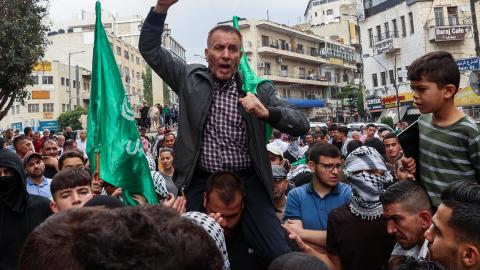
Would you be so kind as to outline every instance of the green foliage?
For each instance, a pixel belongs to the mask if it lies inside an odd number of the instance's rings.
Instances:
[[[357,97],[356,101],[357,105],[357,111],[360,116],[363,117],[365,116],[364,97],[364,93],[363,89],[360,89],[360,90]]]
[[[359,97],[362,93],[362,91],[358,88],[353,85],[349,85],[347,86],[342,88],[342,92],[338,93],[336,98],[346,100],[347,104],[348,107],[351,113],[351,115],[353,115],[358,112],[359,112],[359,108],[363,108],[363,96],[361,102],[359,102]]]
[[[394,128],[394,121],[392,117],[384,117],[381,119],[381,123],[385,124],[391,127],[392,128]]]
[[[148,66],[147,65],[146,72],[147,73],[142,73],[142,77],[144,88],[144,94],[145,100],[149,106],[153,106],[153,99],[152,80],[152,71],[150,67]]]
[[[170,90],[168,84],[167,85],[164,81],[163,84],[163,91],[164,103],[166,103],[170,105],[171,101],[170,103]]]
[[[29,98],[29,94],[25,87],[32,84],[30,76],[33,67],[43,56],[48,42],[46,34],[49,30],[48,26],[42,24],[42,19],[46,16],[48,0],[0,0],[0,121],[7,114],[14,101],[18,101],[25,106],[25,100]]]
[[[73,130],[77,130],[82,129],[81,123],[79,122],[79,118],[82,114],[86,114],[89,112],[85,109],[78,106],[75,110],[67,112],[62,113],[58,118],[59,126],[60,124],[60,129],[64,130],[63,129],[68,126],[71,126]]]

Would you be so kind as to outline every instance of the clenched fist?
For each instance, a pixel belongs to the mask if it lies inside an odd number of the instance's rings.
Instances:
[[[266,120],[269,116],[269,112],[268,110],[260,101],[255,95],[251,93],[247,93],[245,97],[239,99],[240,104],[243,106],[247,113],[248,113],[260,119]]]
[[[177,0],[157,0],[157,3],[154,9],[154,12],[159,13],[165,13],[168,11],[169,7],[173,5],[179,1]]]

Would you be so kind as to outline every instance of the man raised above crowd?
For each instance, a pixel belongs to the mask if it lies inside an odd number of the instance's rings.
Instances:
[[[208,67],[197,64],[186,64],[161,46],[163,29],[168,9],[179,0],[157,0],[157,4],[149,13],[143,25],[140,37],[139,48],[143,57],[156,73],[177,93],[179,100],[180,116],[178,126],[178,138],[175,143],[174,178],[175,184],[187,194],[187,210],[202,210],[202,196],[208,176],[219,171],[229,171],[245,178],[246,187],[245,213],[242,217],[242,232],[247,241],[259,255],[269,262],[278,256],[290,251],[284,234],[275,214],[272,188],[273,182],[271,170],[265,146],[266,142],[265,127],[267,123],[282,132],[297,136],[305,134],[309,128],[308,120],[300,111],[277,97],[274,86],[267,81],[257,86],[257,95],[243,92],[243,75],[237,71],[242,56],[242,34],[232,26],[218,25],[209,32],[205,52]]]

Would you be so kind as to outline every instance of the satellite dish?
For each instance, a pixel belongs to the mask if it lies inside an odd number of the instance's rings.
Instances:
[[[479,80],[480,76],[480,72],[479,70],[475,70],[470,73],[469,82],[472,89],[475,94],[480,95],[480,84]]]

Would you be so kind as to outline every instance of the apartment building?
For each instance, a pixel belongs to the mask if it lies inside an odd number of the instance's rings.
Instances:
[[[265,20],[241,20],[239,24],[243,39],[244,50],[250,63],[257,75],[273,81],[280,96],[300,108],[311,118],[316,118],[324,121],[328,118],[335,117],[341,118],[349,113],[336,98],[336,94],[344,87],[350,84],[359,84],[359,75],[357,71],[358,56],[355,52],[354,47],[327,40],[310,32],[297,29]]]
[[[464,66],[461,70],[461,78],[460,87],[469,91],[469,75],[474,66],[466,64],[472,62],[479,62],[475,55],[471,15],[469,1],[465,0],[429,0],[425,1],[413,0],[364,0],[364,20],[359,23],[362,30],[362,40],[364,71],[364,80],[366,88],[367,104],[371,114],[375,118],[387,115],[392,116],[397,121],[397,102],[400,107],[400,117],[404,119],[413,120],[419,112],[413,105],[413,99],[409,83],[406,77],[407,68],[413,60],[429,52],[436,51],[447,51],[451,53],[460,65]],[[465,107],[466,111],[470,110],[472,105],[475,113],[475,104],[464,104],[459,101],[458,106],[471,105]],[[396,93],[398,89],[398,99]]]
[[[70,66],[70,73],[68,65],[57,61],[44,61],[37,64],[34,68],[31,77],[33,84],[27,88],[31,97],[24,106],[15,101],[8,114],[0,121],[0,128],[10,128],[22,130],[27,126],[34,127],[40,130],[46,128],[53,130],[58,130],[58,121],[56,120],[60,114],[78,106],[84,107],[88,105],[89,95],[91,84],[91,72],[83,67],[75,66]]]

